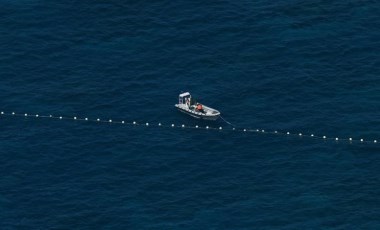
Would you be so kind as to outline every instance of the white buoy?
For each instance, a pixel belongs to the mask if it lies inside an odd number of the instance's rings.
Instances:
[[[85,121],[88,121],[88,118],[85,118]]]
[[[287,132],[287,135],[290,135],[290,132]]]
[[[314,137],[314,134],[311,134],[311,137]]]
[[[97,121],[100,122],[100,119],[98,117]]]
[[[259,132],[259,129],[256,129],[256,132]]]
[[[246,132],[248,130],[245,129],[242,131]]]
[[[173,125],[172,123],[171,127],[175,127],[174,123]]]
[[[110,118],[109,122],[112,123],[112,120]]]
[[[337,137],[334,139],[337,141],[340,139]]]
[[[29,115],[27,114],[23,115],[26,117]]]
[[[265,131],[266,130],[262,130],[260,131],[264,133]]]
[[[361,139],[359,140],[362,142],[365,140]]]
[[[195,128],[199,128],[198,124],[197,126],[196,124]]]
[[[219,130],[222,130],[222,127],[219,127]]]
[[[149,126],[149,123],[146,123],[146,126]]]
[[[377,143],[377,140],[374,140],[374,143]]]
[[[209,126],[206,126],[206,129],[209,129]]]
[[[78,119],[76,118],[78,117],[74,117],[74,120]]]
[[[234,130],[235,130],[235,128],[231,129]]]
[[[51,118],[54,116],[50,115],[48,116]]]
[[[279,131],[274,131],[275,134],[279,133],[277,132]]]
[[[161,122],[160,124],[159,122],[158,126],[162,126]]]
[[[354,139],[350,138],[349,137],[349,141],[352,141]]]
[[[326,139],[328,137],[324,136],[323,135],[323,139]]]
[[[12,112],[12,115],[15,115],[15,112]]]
[[[3,115],[4,113],[2,110],[1,114]]]
[[[59,119],[63,119],[62,115],[61,117],[60,115]]]
[[[302,133],[299,133],[299,136],[302,136]]]
[[[39,115],[37,114],[34,116],[39,117]]]
[[[183,123],[181,127],[184,128],[185,126]]]
[[[137,122],[133,121],[133,124],[136,125],[136,123]]]

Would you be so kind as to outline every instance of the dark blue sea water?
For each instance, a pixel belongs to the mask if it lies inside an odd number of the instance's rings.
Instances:
[[[310,133],[345,138],[380,139],[380,2],[371,0],[355,1],[347,0],[227,1],[88,1],[0,0],[0,110],[11,112],[48,114],[170,124],[228,126],[222,122],[199,122],[176,111],[174,106],[181,91],[190,91],[201,101],[220,110],[228,121],[243,127]],[[46,119],[0,116],[0,229],[380,229],[380,145],[317,140],[313,139],[260,134],[137,127]]]

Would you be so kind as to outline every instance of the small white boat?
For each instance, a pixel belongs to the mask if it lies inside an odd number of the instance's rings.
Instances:
[[[192,98],[190,92],[186,92],[179,95],[179,103],[174,105],[176,106],[178,110],[191,116],[199,119],[210,120],[216,120],[220,117],[220,112],[217,110],[204,105],[201,106],[203,110],[198,110],[197,108],[197,104],[193,98]]]

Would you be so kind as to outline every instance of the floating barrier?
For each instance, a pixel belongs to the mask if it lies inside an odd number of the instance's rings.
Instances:
[[[351,137],[347,138],[331,137],[327,137],[326,135],[320,136],[313,134],[308,135],[301,133],[293,133],[289,131],[267,131],[263,129],[258,129],[238,128],[222,118],[223,121],[232,126],[232,128],[220,127],[212,127],[208,126],[202,127],[198,125],[192,126],[187,126],[184,124],[180,125],[170,124],[166,125],[163,123],[159,123],[155,124],[146,122],[144,123],[138,123],[135,121],[130,122],[130,123],[123,120],[119,121],[115,121],[111,119],[105,120],[99,118],[91,119],[87,117],[83,118],[80,118],[76,116],[70,117],[59,116],[49,115],[29,114],[27,113],[21,114],[15,112],[7,113],[1,110],[0,116],[29,117],[38,119],[47,118],[61,120],[68,120],[89,122],[104,123],[109,123],[123,125],[135,126],[156,127],[166,128],[195,129],[212,130],[222,132],[220,131],[226,132],[230,131],[235,132],[247,132],[256,133],[277,135],[290,136],[306,137],[314,139],[331,140],[338,142],[345,142],[352,143],[356,142],[359,143],[376,144],[379,142],[376,140],[364,140],[363,138],[359,139],[354,139]]]

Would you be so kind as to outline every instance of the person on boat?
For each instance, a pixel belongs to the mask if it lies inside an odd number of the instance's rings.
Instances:
[[[186,100],[186,104],[188,107],[189,109],[190,107],[190,99],[188,97]]]
[[[203,104],[197,103],[197,108],[196,106],[197,111],[202,112],[200,113],[205,113],[202,105]]]

